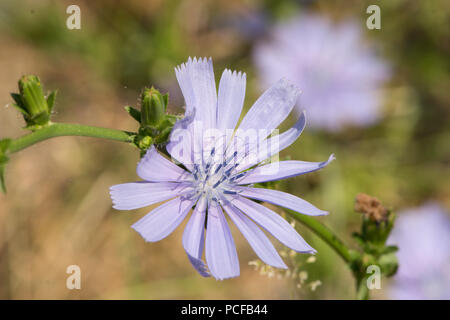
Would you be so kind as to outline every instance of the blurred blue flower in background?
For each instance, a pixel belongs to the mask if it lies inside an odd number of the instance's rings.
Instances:
[[[450,299],[450,216],[438,203],[428,203],[420,207],[399,212],[395,227],[389,241],[399,246],[398,256],[399,262],[399,269],[390,291],[391,297],[395,299]]]
[[[253,55],[254,61],[260,73],[261,83],[263,87],[270,85],[279,78],[285,77],[295,82],[302,92],[299,102],[301,108],[306,110],[311,126],[331,131],[336,131],[347,125],[360,126],[366,126],[375,123],[380,117],[380,98],[378,90],[389,74],[389,69],[386,63],[376,57],[374,53],[363,41],[361,31],[362,26],[352,22],[334,24],[326,18],[316,15],[300,15],[295,18],[276,26],[268,39],[256,45]]]

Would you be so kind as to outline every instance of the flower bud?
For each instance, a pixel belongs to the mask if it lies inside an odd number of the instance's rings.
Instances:
[[[152,87],[151,89],[145,88],[141,96],[141,127],[154,127],[158,126],[164,118],[167,105],[167,101],[168,95],[163,95],[156,89]]]
[[[19,93],[12,93],[11,95],[15,101],[14,106],[22,113],[27,124],[27,127],[31,129],[46,125],[50,120],[50,116],[56,94],[55,90],[46,98],[45,98],[39,77],[32,75],[27,76],[23,76],[19,81]]]

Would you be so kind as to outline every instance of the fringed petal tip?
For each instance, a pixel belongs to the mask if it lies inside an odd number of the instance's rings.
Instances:
[[[212,65],[212,57],[206,58],[208,57],[198,57],[200,58],[194,57],[189,57],[187,61],[175,67],[175,71],[177,72],[181,72],[185,70],[189,65],[196,64],[208,64]]]
[[[112,203],[112,208],[116,210],[132,210],[130,209],[123,209],[120,205],[120,198],[119,193],[120,187],[123,185],[119,184],[118,185],[114,185],[110,187],[109,188],[109,193]]]
[[[115,198],[114,198],[112,194],[110,193],[112,204],[112,208],[116,210],[123,210],[125,209],[121,209],[119,205],[119,201]]]
[[[228,69],[225,69],[223,73],[228,74],[228,76],[237,78],[241,80],[246,80],[246,73],[241,71]]]

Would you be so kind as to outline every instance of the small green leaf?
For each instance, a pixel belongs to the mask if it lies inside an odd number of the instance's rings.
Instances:
[[[20,94],[15,93],[11,93],[11,96],[14,100],[18,107],[24,110],[25,110],[23,102],[21,97]]]
[[[382,253],[385,254],[393,253],[398,251],[399,249],[398,247],[394,245],[389,245],[391,246],[387,246],[384,248]]]
[[[14,100],[16,102],[11,105],[16,108],[18,110],[26,117],[30,116],[29,115],[25,107],[21,98],[20,94],[15,93],[11,93],[11,96]]]
[[[130,116],[134,118],[136,121],[141,122],[141,112],[138,110],[130,106],[125,106],[125,109]]]
[[[22,113],[25,119],[26,119],[30,116],[29,115],[26,110],[23,109],[18,105],[14,103],[10,104],[18,110],[18,111]]]
[[[380,257],[378,261],[380,265],[382,272],[388,277],[392,276],[397,272],[398,266],[398,260],[395,254],[396,253],[390,252],[392,253],[385,254]]]

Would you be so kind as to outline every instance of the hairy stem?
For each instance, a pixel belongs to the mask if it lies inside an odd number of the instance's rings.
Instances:
[[[65,136],[80,136],[100,138],[124,142],[133,142],[134,133],[113,129],[90,126],[76,124],[54,123],[50,123],[50,124],[31,133],[16,139],[12,140],[7,152],[12,153],[17,152],[41,141],[56,137]]]

